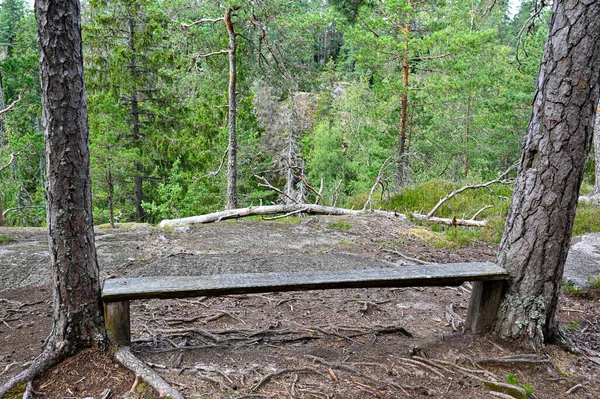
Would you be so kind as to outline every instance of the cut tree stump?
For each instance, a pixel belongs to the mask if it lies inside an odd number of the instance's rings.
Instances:
[[[273,292],[357,288],[461,285],[465,281],[481,282],[481,286],[475,282],[467,323],[475,333],[482,333],[487,331],[493,323],[502,290],[503,282],[508,279],[508,273],[502,268],[490,262],[471,262],[467,263],[439,264],[358,270],[266,273],[227,274],[196,276],[170,276],[135,278],[122,278],[105,280],[101,298],[105,304],[105,321],[107,330],[114,343],[118,345],[128,345],[130,341],[129,301],[138,299],[191,297]]]

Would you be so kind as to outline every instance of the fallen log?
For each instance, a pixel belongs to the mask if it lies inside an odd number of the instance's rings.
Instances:
[[[476,227],[486,227],[486,220],[480,221],[467,219],[449,218],[430,217],[422,214],[415,213],[411,215],[419,221],[437,223],[453,226]]]
[[[192,224],[199,224],[217,222],[222,220],[261,215],[301,213],[320,215],[331,215],[346,216],[372,214],[401,218],[403,219],[407,216],[395,212],[376,210],[356,210],[312,204],[290,204],[288,205],[275,205],[251,207],[221,211],[209,214],[177,219],[164,220],[159,223],[159,227],[171,227],[182,226]]]

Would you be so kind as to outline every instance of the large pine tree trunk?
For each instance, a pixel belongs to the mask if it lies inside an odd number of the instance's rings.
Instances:
[[[237,114],[236,83],[236,37],[231,18],[233,12],[239,7],[233,7],[227,9],[224,19],[229,35],[229,62],[230,74],[228,90],[228,101],[229,105],[228,128],[229,135],[228,144],[228,158],[227,181],[227,210],[235,209],[238,207],[237,188],[237,134],[236,130]]]
[[[600,108],[598,108],[595,119],[594,131],[593,135],[595,163],[595,178],[594,195],[600,195]]]
[[[104,340],[103,310],[100,298],[100,280],[94,240],[91,195],[91,184],[86,95],[84,82],[79,0],[36,0],[35,7],[40,55],[41,88],[46,147],[47,191],[47,221],[53,277],[53,329],[46,348],[67,354]]]
[[[495,330],[502,338],[529,339],[539,348],[546,342],[557,341],[561,336],[556,311],[565,261],[569,247],[580,185],[582,181],[586,157],[592,142],[592,127],[599,91],[600,55],[600,3],[596,0],[583,0],[577,1],[555,0],[531,118],[521,159],[512,202],[499,251],[498,262],[509,270],[511,278],[499,311]]]

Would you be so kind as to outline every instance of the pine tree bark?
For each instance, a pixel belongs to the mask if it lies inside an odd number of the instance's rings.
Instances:
[[[57,362],[83,348],[95,345],[103,346],[107,340],[104,326],[99,273],[94,241],[91,196],[91,183],[86,96],[83,74],[83,62],[79,0],[36,0],[35,5],[40,63],[41,98],[46,147],[47,195],[47,219],[53,290],[53,326],[42,353],[32,362],[31,366],[0,387],[0,398],[21,381],[29,381]]]
[[[538,350],[546,342],[563,341],[556,310],[565,261],[569,247],[579,191],[583,176],[586,157],[592,143],[592,127],[599,91],[600,57],[600,3],[596,0],[555,0],[531,117],[521,159],[513,197],[498,256],[498,263],[507,268],[510,274],[509,284],[498,314],[495,330],[502,338],[529,339]]]
[[[594,195],[600,195],[600,106],[596,112],[593,137],[594,146],[595,166],[595,176]]]
[[[35,6],[40,54],[41,90],[46,146],[47,186],[47,221],[53,277],[53,296],[54,322],[52,334],[47,345],[58,351],[69,353],[104,340],[103,310],[100,298],[100,280],[94,240],[91,195],[91,182],[86,93],[84,82],[79,0],[37,0]]]
[[[401,112],[400,129],[398,139],[398,151],[396,167],[397,179],[397,189],[402,188],[406,183],[407,177],[406,164],[407,166],[406,155],[407,127],[408,93],[409,87],[410,57],[410,45],[409,47],[411,30],[411,13],[409,12],[406,17],[407,18],[404,29],[405,39],[405,51],[402,68],[403,74],[402,79],[404,92],[401,95]],[[407,5],[412,6],[411,0],[409,0]]]
[[[137,88],[138,72],[136,62],[136,57],[137,51],[135,43],[135,31],[136,27],[134,18],[132,16],[128,18],[128,46],[131,53],[129,61],[129,70],[131,78],[131,88],[130,109],[132,128],[133,144],[138,143],[142,140],[138,91]],[[145,221],[146,213],[142,206],[144,198],[143,183],[143,176],[144,168],[141,162],[134,162],[135,169],[134,184],[135,203],[136,213],[136,221],[141,222]]]
[[[228,118],[228,130],[229,134],[228,143],[228,158],[227,181],[227,209],[229,210],[238,208],[237,187],[237,134],[236,130],[237,114],[236,81],[236,36],[231,19],[233,11],[240,7],[232,7],[227,9],[224,19],[229,36],[229,62],[230,74],[228,90],[229,115]]]

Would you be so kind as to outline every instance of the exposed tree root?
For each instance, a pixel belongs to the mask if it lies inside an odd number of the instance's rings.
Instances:
[[[551,363],[551,360],[547,357],[534,354],[523,354],[521,355],[516,355],[506,356],[498,358],[493,358],[476,360],[475,363],[480,365],[484,364],[493,365],[514,365],[518,364],[533,365],[539,365],[544,364]]]
[[[8,392],[14,388],[20,383],[25,382],[28,384],[35,378],[40,375],[46,370],[59,362],[67,356],[67,353],[60,349],[54,349],[51,344],[47,344],[44,350],[32,363],[27,369],[8,380],[5,384],[0,387],[0,397],[2,397]],[[31,394],[32,389],[26,389],[25,394]]]
[[[255,392],[272,378],[283,374],[290,373],[314,373],[319,375],[323,374],[317,370],[313,368],[307,367],[302,368],[288,368],[272,373],[268,374],[261,379],[255,386],[251,388],[250,392]]]
[[[184,399],[184,396],[175,388],[169,384],[157,373],[132,354],[129,347],[122,346],[117,349],[115,355],[115,359],[124,366],[132,371],[138,377],[146,382],[151,387],[157,391],[161,397],[169,397],[173,399]]]

